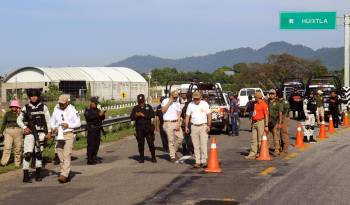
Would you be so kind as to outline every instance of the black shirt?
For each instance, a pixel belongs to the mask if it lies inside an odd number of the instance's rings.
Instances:
[[[99,116],[100,110],[96,108],[94,109],[89,108],[85,110],[84,114],[86,121],[88,125],[100,126],[103,120],[104,120],[104,116]]]
[[[130,117],[132,121],[135,121],[136,128],[139,129],[145,129],[150,127],[151,125],[151,119],[155,117],[155,113],[153,109],[150,105],[146,104],[142,107],[140,105],[136,105],[133,109],[131,114]],[[144,117],[138,116],[140,117],[136,116],[137,111],[138,112],[140,112],[144,114]]]
[[[329,109],[333,110],[338,109],[339,104],[340,104],[339,100],[337,96],[333,97],[330,97],[328,101],[329,103]]]

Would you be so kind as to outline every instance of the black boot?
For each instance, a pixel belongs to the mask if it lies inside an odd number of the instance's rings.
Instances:
[[[155,149],[151,150],[152,160],[151,158],[152,163],[157,163],[155,152]]]
[[[140,156],[139,163],[144,163],[144,148],[139,147],[139,152]]]
[[[23,183],[31,183],[32,182],[29,175],[29,170],[23,170]]]
[[[42,181],[41,170],[41,168],[36,168],[35,177],[35,181]]]
[[[57,153],[55,153],[55,156],[53,161],[54,165],[59,165],[60,164],[60,160]]]

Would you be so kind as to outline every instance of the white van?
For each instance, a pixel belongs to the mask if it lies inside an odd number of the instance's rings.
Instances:
[[[248,96],[250,95],[254,98],[256,91],[260,91],[264,98],[264,94],[261,88],[241,88],[238,94],[238,101],[241,113],[242,115],[243,113],[245,108],[248,101],[249,101]]]

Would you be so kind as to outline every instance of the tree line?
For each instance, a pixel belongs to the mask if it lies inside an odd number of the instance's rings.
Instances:
[[[265,63],[241,63],[231,66],[225,66],[218,68],[212,73],[197,71],[180,71],[175,68],[166,67],[164,68],[156,68],[152,70],[151,86],[160,85],[165,85],[168,80],[173,80],[185,83],[196,79],[203,82],[220,82],[225,91],[236,91],[243,87],[258,87],[265,89],[280,87],[287,79],[301,79],[305,84],[309,78],[313,76],[328,75],[336,75],[340,77],[343,75],[341,71],[329,71],[325,66],[321,64],[319,60],[307,60],[287,54],[282,54],[280,55],[272,55],[267,58]],[[147,73],[142,75],[148,80]]]

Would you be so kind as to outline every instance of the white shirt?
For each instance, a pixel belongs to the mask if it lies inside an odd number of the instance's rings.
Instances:
[[[164,113],[163,114],[163,120],[167,121],[171,121],[178,120],[178,114],[181,113],[181,106],[179,102],[173,102],[168,108],[168,110]],[[169,98],[163,100],[161,106],[164,107],[168,104],[169,100]]]
[[[207,115],[211,113],[211,111],[208,103],[202,100],[201,100],[199,104],[195,104],[195,102],[191,102],[188,106],[185,114],[191,117],[191,123],[194,124],[203,124],[207,123]]]
[[[51,127],[52,129],[57,128],[63,123],[67,123],[68,124],[68,128],[64,129],[63,130],[64,133],[73,131],[74,128],[77,128],[81,126],[81,122],[80,120],[79,113],[78,113],[73,105],[68,105],[66,109],[64,110],[60,109],[59,106],[56,106],[53,112],[51,120]]]

